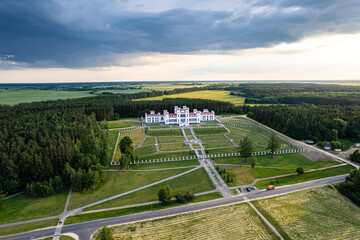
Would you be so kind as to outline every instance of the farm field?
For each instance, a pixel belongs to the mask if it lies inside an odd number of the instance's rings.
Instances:
[[[229,173],[229,177],[234,179],[234,183],[228,183],[228,186],[236,186],[249,184],[253,183],[255,179],[268,177],[277,176],[290,173],[294,173],[296,169],[284,169],[262,168],[255,168],[254,170],[250,167],[227,166],[226,166],[217,165],[222,169],[226,169],[225,177]]]
[[[111,196],[118,194],[155,182],[186,171],[186,169],[174,169],[166,171],[144,172],[106,172],[105,183],[97,191],[86,193],[73,192],[71,196],[69,204],[68,209],[74,209]]]
[[[85,210],[91,210],[109,208],[113,207],[126,205],[146,202],[159,200],[157,194],[159,190],[167,185],[171,187],[174,194],[180,192],[184,193],[188,191],[195,193],[198,193],[212,190],[215,188],[203,167],[192,172],[186,174],[177,178],[150,187],[130,194],[104,203],[93,206]],[[163,171],[156,171],[156,173],[161,172],[165,172]]]
[[[336,161],[312,161],[308,159],[304,156],[298,153],[294,153],[292,154],[288,154],[274,155],[272,160],[270,155],[257,156],[258,166],[277,167],[290,168],[295,169],[298,167],[303,167],[306,169],[313,169],[326,167],[341,164]],[[217,164],[236,164],[249,165],[250,161],[248,158],[247,162],[244,162],[244,159],[239,157],[225,157],[223,158],[214,158],[213,161]]]
[[[184,203],[177,203],[176,201],[172,201],[170,204],[165,206],[158,203],[154,204],[135,207],[121,209],[115,210],[102,211],[93,213],[87,213],[79,215],[71,216],[67,218],[65,224],[70,224],[88,221],[119,216],[137,213],[149,211],[153,211],[163,209],[194,203],[216,199],[222,197],[220,193],[214,192],[215,193],[204,194],[206,195],[196,196],[192,202]]]
[[[64,210],[65,205],[68,194],[68,191],[47,197],[43,198],[27,198],[24,194],[5,200],[4,201],[4,205],[0,212],[0,224],[2,224],[21,221],[38,218],[52,216],[59,214]],[[0,228],[1,233],[2,228]]]
[[[178,83],[180,84],[162,83],[158,83],[160,84],[143,84],[141,85],[143,89],[155,90],[160,91],[164,91],[173,90],[179,88],[185,88],[202,87],[209,85],[207,84],[184,84]]]
[[[112,227],[113,234],[116,239],[202,239],[210,238],[214,239],[276,239],[276,236],[267,227],[257,215],[253,209],[248,204],[240,204],[230,206],[222,207],[170,217],[160,219],[129,224]],[[129,229],[136,229],[134,232]]]
[[[257,182],[255,186],[260,189],[264,189],[269,185],[280,186],[299,183],[328,177],[345,174],[349,173],[351,169],[354,169],[354,167],[349,165],[343,165],[345,166],[341,166],[323,170],[319,170],[311,172],[305,173],[302,175],[297,175],[282,177],[270,180],[262,180]]]
[[[165,95],[154,97],[144,98],[140,99],[136,99],[135,101],[148,100],[161,100],[165,98],[188,98],[207,99],[212,100],[225,101],[233,103],[235,105],[240,105],[244,104],[244,102],[245,98],[238,96],[236,96],[230,95],[230,91],[216,90],[202,90],[204,91],[199,91],[169,95]]]
[[[183,161],[165,162],[151,163],[134,165],[130,165],[130,168],[133,170],[138,170],[155,169],[170,168],[179,167],[192,166],[199,165],[199,161],[197,160],[186,160],[188,161]]]
[[[332,187],[326,186],[296,192],[273,198],[256,201],[254,204],[277,229],[285,239],[325,239],[356,239],[360,234],[360,208],[351,202]]]

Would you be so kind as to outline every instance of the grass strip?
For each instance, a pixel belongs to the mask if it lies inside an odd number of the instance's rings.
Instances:
[[[33,230],[49,227],[56,226],[58,221],[58,219],[50,219],[52,220],[48,220],[30,223],[12,226],[0,228],[0,236],[4,236],[8,235],[21,233],[26,232]]]
[[[211,193],[195,197],[194,201],[187,203],[179,203],[175,201],[172,201],[171,204],[164,206],[159,203],[157,204],[153,204],[144,206],[140,206],[131,208],[127,208],[100,212],[84,214],[77,215],[68,217],[65,222],[66,225],[71,224],[89,221],[99,219],[115,217],[120,216],[148,211],[152,211],[169,208],[184,205],[191,203],[201,202],[216,199],[222,197],[220,193],[216,192],[215,193]]]

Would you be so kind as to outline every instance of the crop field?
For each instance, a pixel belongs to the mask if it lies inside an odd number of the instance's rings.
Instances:
[[[206,148],[214,148],[225,147],[229,147],[234,146],[231,142],[227,141],[216,141],[212,142],[204,142],[202,145]]]
[[[156,153],[157,149],[156,149],[155,145],[149,145],[145,146],[139,147],[135,149],[135,153],[136,153],[140,156],[148,154]]]
[[[178,136],[180,137],[158,137],[158,143],[181,143],[185,141],[185,139],[186,138],[182,137]]]
[[[245,98],[238,96],[230,95],[230,91],[216,90],[206,90],[202,91],[199,91],[169,95],[165,95],[153,97],[138,99],[134,100],[136,101],[147,100],[161,100],[165,98],[188,98],[201,99],[205,99],[223,101],[230,102],[234,104],[235,105],[240,105],[244,104],[244,102]]]
[[[258,209],[264,214],[267,219],[271,221],[284,237],[288,239],[302,240],[313,239],[357,239],[360,235],[360,208],[355,205],[333,188],[328,186],[300,191],[268,199],[260,200],[254,203]]]
[[[219,134],[223,134],[229,132],[226,129],[221,127],[222,128],[198,128],[194,129],[195,136],[196,135],[202,135]]]
[[[155,138],[153,137],[146,137],[144,142],[143,145],[154,145],[155,143]]]
[[[209,84],[178,84],[164,83],[161,83],[157,84],[143,84],[141,85],[143,89],[155,90],[160,91],[164,91],[173,90],[179,88],[187,88],[198,87],[202,87],[207,85]]]
[[[65,205],[68,194],[68,191],[51,196],[42,198],[27,198],[24,194],[5,200],[4,201],[4,205],[0,212],[0,224],[22,221],[37,218],[52,216],[59,214],[64,210]],[[1,232],[2,227],[0,231]]]
[[[336,161],[312,161],[308,159],[303,155],[296,153],[291,154],[287,154],[275,155],[272,159],[270,155],[257,156],[258,166],[277,167],[290,168],[295,169],[298,167],[303,167],[306,169],[314,169],[326,167],[341,164]],[[218,164],[250,164],[250,161],[244,162],[243,158],[237,157],[227,157],[225,158],[214,158],[214,162]]]
[[[189,147],[189,151],[185,151],[169,152],[160,152],[143,156],[140,156],[140,160],[153,159],[163,159],[180,157],[193,156],[196,154],[194,152],[190,150],[190,148]]]
[[[157,194],[159,190],[167,185],[170,186],[174,194],[180,192],[184,193],[189,191],[195,193],[203,192],[207,191],[214,190],[214,186],[206,172],[203,168],[201,168],[194,171],[184,175],[145,189],[137,191],[125,196],[100,204],[93,206],[85,210],[90,210],[108,208],[125,205],[134,204],[158,200]],[[156,171],[156,173],[161,172],[165,172],[163,171]],[[189,170],[188,168],[184,170]]]
[[[104,185],[98,190],[93,192],[87,193],[73,192],[70,199],[69,206],[69,210],[86,205],[99,200],[137,188],[169,177],[175,175],[179,174],[187,170],[185,169],[173,169],[165,171],[133,172],[106,172],[105,181]]]
[[[349,173],[351,169],[354,169],[354,167],[350,165],[343,165],[345,166],[341,166],[323,170],[319,170],[311,172],[308,172],[301,175],[297,175],[282,177],[270,180],[262,180],[257,182],[255,186],[260,189],[264,189],[269,185],[280,186],[299,183],[328,177],[345,174]]]
[[[190,149],[189,145],[187,145],[184,143],[169,143],[167,144],[159,144],[159,150],[162,151],[171,151],[186,150],[190,150]]]
[[[134,223],[112,227],[113,234],[116,239],[208,239],[210,235],[212,239],[276,239],[276,236],[267,227],[257,215],[253,209],[247,204],[234,205],[185,214],[148,221]]]
[[[157,130],[151,130],[153,131],[146,130],[146,135],[151,136],[182,136],[182,133],[180,129],[176,129],[172,130],[161,130],[155,131]]]
[[[186,161],[182,161],[166,162],[162,162],[150,163],[144,164],[132,165],[129,167],[133,170],[144,170],[155,169],[172,168],[177,167],[194,166],[199,165],[199,161],[197,160],[188,160]]]

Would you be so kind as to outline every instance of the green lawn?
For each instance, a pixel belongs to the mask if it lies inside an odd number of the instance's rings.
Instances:
[[[202,91],[199,91],[169,95],[165,95],[154,97],[144,98],[140,99],[136,99],[135,101],[148,100],[161,100],[165,98],[187,98],[202,99],[206,99],[224,101],[230,102],[236,105],[241,105],[245,102],[244,101],[245,98],[238,96],[230,95],[230,91],[216,90],[206,90]],[[211,110],[213,109],[208,109]]]
[[[213,190],[214,186],[206,172],[202,167],[192,172],[171,180],[165,182],[130,194],[98,205],[93,206],[85,210],[101,209],[132,204],[141,203],[158,200],[157,194],[159,190],[167,185],[171,187],[174,194],[178,192],[182,192],[184,193],[188,191],[195,193],[203,192]],[[156,173],[163,172],[161,171],[156,171]]]
[[[188,150],[190,151],[186,151],[170,152],[162,152],[148,155],[140,157],[140,160],[159,159],[165,159],[172,158],[181,157],[194,156],[196,152]]]
[[[276,197],[253,202],[259,211],[272,223],[285,239],[302,239],[306,240],[315,239],[359,239],[355,236],[360,236],[360,208],[351,202],[333,188],[329,186],[325,186],[296,192]]]
[[[342,166],[324,170],[319,170],[307,173],[304,174],[299,176],[300,175],[289,176],[278,178],[270,180],[262,180],[258,182],[257,182],[255,186],[261,189],[265,189],[269,185],[279,186],[293,184],[309,181],[328,177],[345,174],[349,173],[351,169],[354,169],[354,167],[349,165],[344,165],[346,166]]]
[[[58,219],[51,219],[53,220],[48,220],[31,223],[24,224],[7,227],[0,228],[0,236],[4,236],[9,235],[21,233],[30,231],[43,228],[55,226],[57,225]]]
[[[229,147],[231,148],[226,148],[212,149],[208,149],[208,154],[222,154],[233,153],[237,153],[239,152],[239,148],[237,147]]]
[[[118,131],[106,131],[107,137],[108,146],[107,153],[107,154],[109,161],[112,157],[116,142],[118,134]]]
[[[121,120],[107,121],[108,127],[109,129],[118,128],[124,128],[134,126],[140,126],[140,123],[134,122],[130,122],[126,121],[130,119],[128,119],[119,119]],[[136,120],[138,119],[134,119],[132,120]]]
[[[186,150],[190,150],[190,149],[189,145],[187,145],[184,143],[170,143],[168,144],[159,144],[159,150],[162,151],[169,151]]]
[[[51,196],[43,198],[27,198],[24,194],[5,200],[3,208],[0,212],[0,224],[15,222],[38,218],[51,216],[55,216],[61,213],[64,209],[66,201],[68,195],[68,191]]]
[[[188,169],[174,169],[172,170],[163,171],[145,172],[106,172],[105,182],[103,186],[98,190],[90,193],[85,193],[73,192],[70,199],[69,205],[68,209],[74,209],[94,202],[140,187],[181,173]]]
[[[261,168],[255,168],[254,170],[250,167],[225,166],[218,165],[222,169],[226,169],[226,173],[223,175],[225,176],[224,180],[226,180],[226,175],[229,174],[230,178],[231,178],[235,179],[233,183],[228,183],[228,186],[237,186],[242,185],[251,184],[255,179],[268,177],[277,176],[290,173],[294,173],[296,169],[283,169]]]
[[[68,217],[66,220],[65,224],[71,224],[88,221],[99,219],[107,218],[125,215],[142,212],[159,210],[183,205],[185,204],[177,203],[176,201],[172,201],[170,205],[164,206],[160,204],[155,204],[149,205],[130,208],[120,209],[116,210],[104,211],[96,213],[91,213],[72,216]],[[215,199],[220,198],[222,197],[220,193],[217,192],[195,197],[195,199],[191,202],[189,203],[194,203],[198,202],[207,201]]]
[[[190,129],[184,129],[185,133],[187,136],[191,136],[192,134]]]
[[[182,133],[180,129],[174,129],[172,130],[151,130],[153,131],[146,130],[146,135],[151,136],[182,136]]]
[[[203,141],[208,141],[223,140],[229,140],[223,135],[212,135],[208,136],[204,135],[204,136],[197,137]]]
[[[139,156],[145,155],[148,154],[156,153],[156,146],[154,145],[149,145],[147,146],[143,146],[135,149],[135,153],[139,154]]]
[[[314,169],[326,167],[341,164],[336,161],[312,161],[308,159],[304,156],[298,153],[294,153],[292,154],[273,155],[275,156],[271,160],[271,155],[267,155],[257,156],[258,166],[280,167],[287,168],[291,168],[295,169],[298,167],[303,167],[306,169]],[[228,157],[224,158],[213,158],[214,162],[218,164],[235,164],[250,165],[250,160],[244,163],[244,159],[239,157]]]
[[[198,160],[185,160],[187,161],[183,161],[165,162],[149,163],[145,164],[131,165],[131,169],[134,170],[154,169],[168,168],[181,167],[190,166],[199,165],[199,164]]]
[[[154,145],[155,143],[155,138],[153,137],[146,137],[144,142],[143,145],[143,146],[146,145]]]
[[[226,129],[221,127],[222,128],[197,128],[193,129],[196,136],[201,135],[208,135],[213,134],[211,135],[218,134],[223,134],[229,132]]]
[[[227,141],[217,141],[215,142],[203,142],[203,144],[201,144],[205,147],[203,148],[214,148],[225,147],[229,147],[234,146],[231,142]]]
[[[182,137],[178,136],[180,137],[158,137],[158,143],[177,143],[184,142],[185,140],[185,138],[181,136]]]

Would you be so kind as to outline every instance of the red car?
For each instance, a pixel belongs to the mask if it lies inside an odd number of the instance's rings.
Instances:
[[[269,190],[274,190],[276,188],[272,185],[270,185],[266,188]]]

